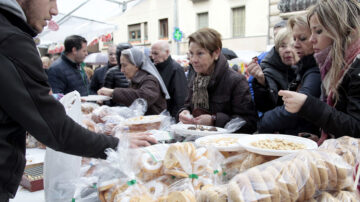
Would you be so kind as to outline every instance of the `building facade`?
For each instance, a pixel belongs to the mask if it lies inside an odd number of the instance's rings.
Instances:
[[[122,15],[111,19],[110,22],[117,25],[118,31],[114,32],[114,43],[125,42],[129,42],[134,45],[145,46],[149,46],[154,42],[160,39],[168,40],[171,45],[173,54],[186,54],[187,50],[187,36],[199,29],[203,27],[209,27],[215,29],[221,33],[223,41],[223,46],[235,50],[243,50],[264,51],[269,43],[270,27],[270,0],[143,0],[142,2],[128,10]],[[177,43],[173,38],[175,27],[179,28],[183,35],[183,39]]]

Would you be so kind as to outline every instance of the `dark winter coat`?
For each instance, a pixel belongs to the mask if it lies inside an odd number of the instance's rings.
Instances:
[[[264,112],[272,109],[283,104],[282,98],[278,96],[278,91],[287,89],[289,84],[295,77],[295,70],[290,66],[284,64],[281,59],[279,54],[274,47],[266,56],[262,61],[260,65],[264,73],[266,86],[264,86],[258,83],[256,79],[254,79],[252,85],[254,92],[254,100],[257,110]]]
[[[324,102],[317,98],[309,95],[304,104],[298,113],[298,115],[313,123],[317,126],[322,128],[327,134],[332,134],[336,137],[347,136],[355,137],[356,138],[360,138],[360,66],[360,55],[358,55],[356,59],[353,63],[348,71],[344,76],[343,80],[338,88],[339,92],[339,99],[334,108],[328,105]]]
[[[220,55],[219,60],[216,62],[214,71],[212,75],[208,86],[209,104],[210,109],[209,110],[211,114],[216,116],[215,126],[219,127],[223,127],[233,118],[239,117],[245,120],[246,124],[237,132],[246,133],[252,133],[256,131],[256,126],[258,118],[251,96],[246,78],[238,73],[229,68],[226,58],[222,55]],[[193,83],[196,76],[195,74],[190,82],[190,83],[188,96],[185,103],[185,107],[181,111],[186,109],[192,112],[194,108],[193,104],[191,103],[193,91]]]
[[[104,87],[105,76],[107,72],[112,66],[111,67],[109,63],[108,65],[96,69],[90,83],[90,90],[91,94],[97,94],[97,92],[100,88]]]
[[[49,94],[50,88],[47,82],[47,77],[42,67],[42,63],[35,43],[33,39],[37,34],[25,21],[14,14],[0,8],[0,109],[0,199],[12,198],[15,195],[23,173],[26,161],[25,158],[25,131],[29,132],[39,141],[55,150],[73,154],[97,158],[106,158],[104,151],[107,148],[116,148],[119,139],[109,136],[96,134],[85,129],[76,123],[69,117],[66,114],[63,106]]]
[[[125,88],[129,87],[129,84],[124,74],[122,73],[120,68],[118,67],[120,66],[116,66],[111,68],[107,71],[105,76],[104,87],[113,89],[118,88]]]
[[[178,112],[184,105],[187,94],[187,81],[184,70],[183,69],[180,64],[179,64],[175,61],[169,55],[168,59],[163,62],[156,65],[155,65],[161,76],[165,84],[170,96],[170,98],[167,102],[167,110],[170,112],[171,116],[176,117],[176,116]]]
[[[66,94],[75,90],[79,92],[81,96],[85,96],[89,95],[89,84],[88,79],[84,71],[80,67],[80,65],[73,62],[63,53],[60,58],[53,63],[49,69],[48,74],[49,82],[52,89],[53,93],[59,93]]]
[[[148,105],[147,111],[144,115],[154,115],[159,114],[166,109],[166,102],[165,97],[162,92],[160,85],[157,79],[152,75],[142,70],[138,70],[138,71],[132,79],[131,84],[129,88],[115,88],[113,94],[113,101],[117,103],[124,104],[125,106],[129,106],[138,98],[142,98],[146,100]]]
[[[319,127],[317,127],[296,114],[290,113],[285,110],[284,105],[278,106],[271,110],[265,112],[258,125],[259,133],[271,133],[278,132],[282,134],[287,134],[298,135],[298,133],[304,132],[314,134],[319,134]],[[319,98],[321,93],[321,79],[319,69],[313,56],[314,55],[310,55],[302,58],[297,65],[296,75],[296,79],[292,82],[294,90],[309,96],[313,96]]]

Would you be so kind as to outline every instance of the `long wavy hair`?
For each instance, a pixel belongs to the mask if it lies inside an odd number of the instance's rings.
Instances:
[[[307,16],[308,23],[312,16],[317,15],[318,19],[320,23],[324,28],[327,32],[329,37],[333,40],[333,43],[330,52],[332,60],[331,68],[328,73],[330,85],[328,90],[333,92],[336,102],[339,98],[338,91],[338,87],[340,83],[340,79],[339,77],[343,68],[345,68],[351,64],[346,64],[345,57],[346,57],[345,53],[348,48],[348,46],[359,38],[360,22],[360,8],[359,3],[355,0],[319,0],[317,4],[309,8]]]

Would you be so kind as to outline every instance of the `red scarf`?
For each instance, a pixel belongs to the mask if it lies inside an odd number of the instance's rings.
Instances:
[[[350,45],[346,51],[345,55],[345,59],[346,65],[345,67],[341,69],[341,71],[337,80],[337,84],[341,83],[345,74],[353,62],[355,60],[356,56],[360,54],[360,38]],[[320,52],[321,53],[325,53],[327,50],[328,54],[323,61],[324,56],[319,54],[318,55],[318,59],[316,55],[314,55],[319,64],[321,74],[321,78],[323,79],[330,69],[331,65],[331,62],[330,49],[327,48]],[[329,106],[333,107],[335,106],[335,102],[333,92],[332,93],[331,89],[327,97],[326,101]],[[327,140],[328,134],[323,131],[325,130],[322,130],[321,136],[318,142],[318,145],[321,145],[326,138]],[[322,63],[320,62],[325,61]]]

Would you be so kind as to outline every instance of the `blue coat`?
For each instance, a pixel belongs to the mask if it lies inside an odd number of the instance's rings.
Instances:
[[[79,92],[81,96],[85,96],[89,95],[89,86],[88,79],[84,71],[82,71],[79,65],[69,60],[63,53],[60,58],[53,63],[50,68],[48,74],[49,83],[52,89],[53,93],[59,93],[66,94],[75,90]]]

